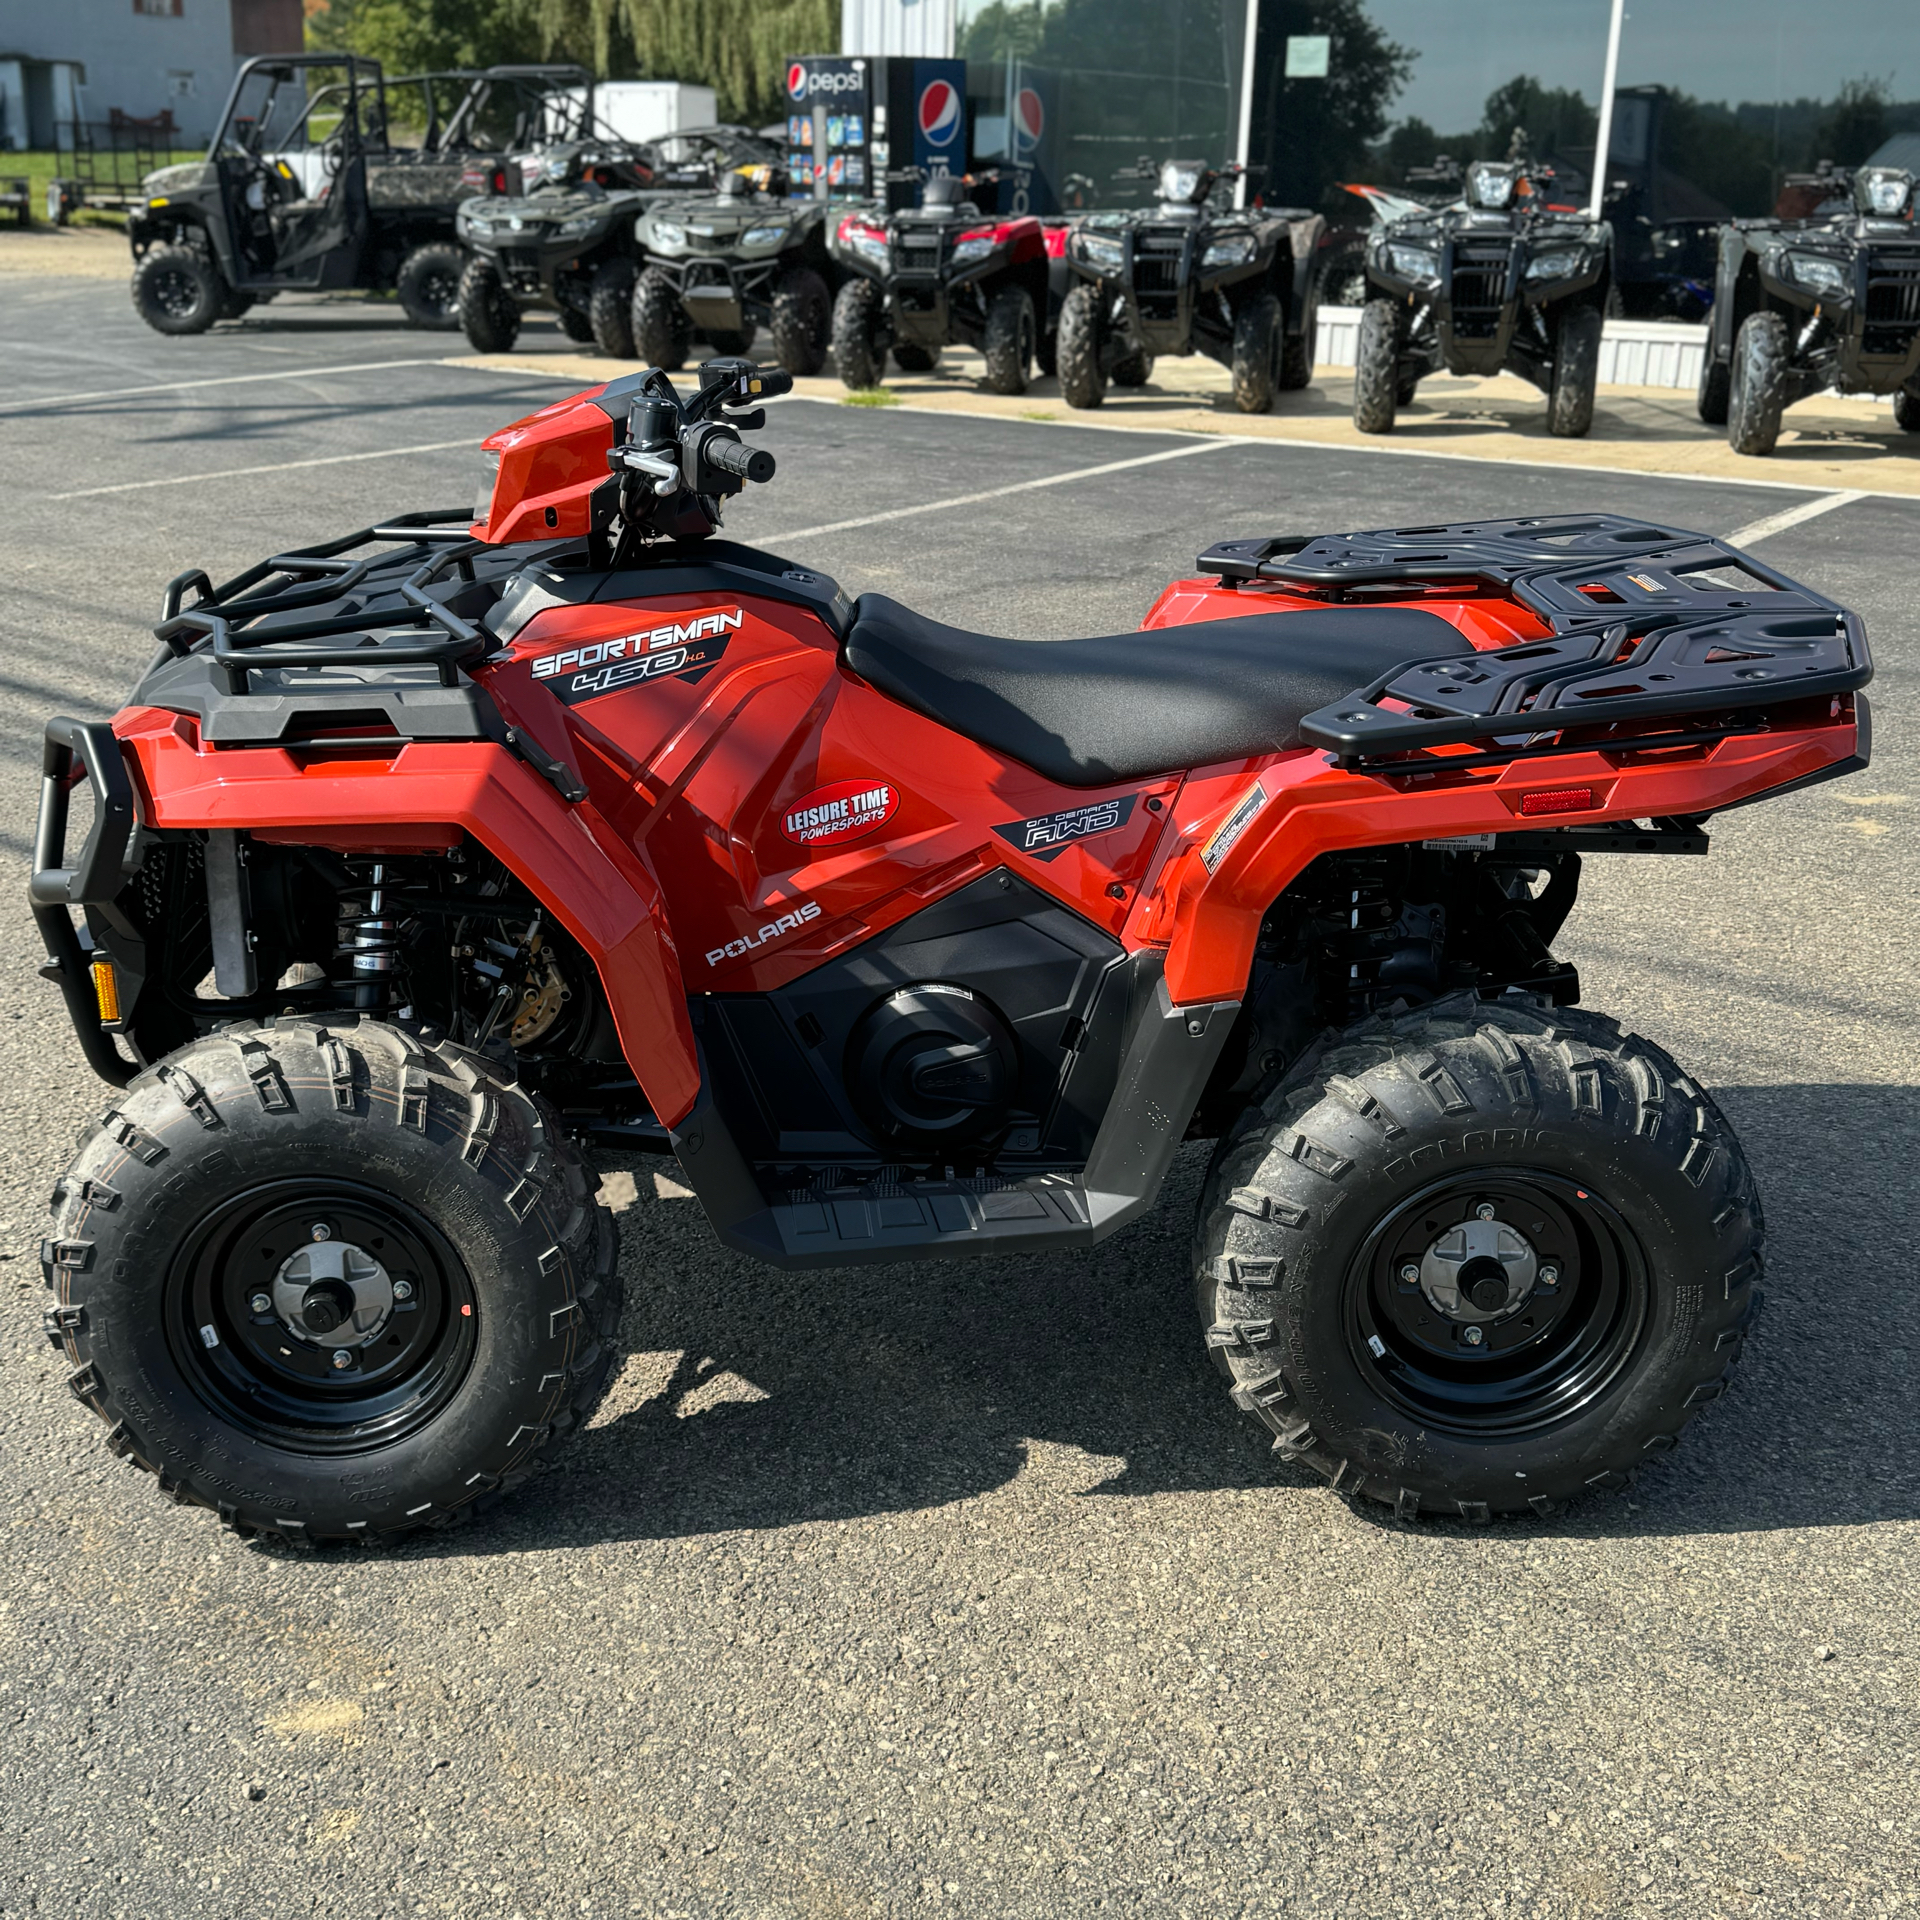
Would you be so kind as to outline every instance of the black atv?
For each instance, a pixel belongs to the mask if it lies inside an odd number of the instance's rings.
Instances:
[[[833,290],[845,275],[826,245],[827,202],[789,198],[786,172],[775,160],[742,172],[736,169],[721,175],[710,193],[654,199],[633,225],[637,245],[645,263],[632,294],[632,327],[640,356],[648,365],[671,371],[684,366],[697,333],[720,355],[745,354],[760,328],[768,328],[779,365],[798,377],[819,374],[828,359]]]
[[[1734,451],[1761,456],[1774,451],[1786,406],[1821,390],[1894,396],[1895,419],[1907,432],[1920,432],[1920,231],[1915,228],[1915,176],[1897,167],[1868,167],[1789,177],[1787,188],[1815,201],[1819,211],[1809,219],[1738,220],[1721,229],[1715,290],[1697,404],[1701,420],[1725,427]]]
[[[1204,353],[1232,370],[1235,405],[1243,412],[1265,412],[1278,390],[1303,388],[1311,378],[1315,316],[1314,261],[1325,221],[1307,210],[1215,207],[1216,190],[1243,175],[1238,164],[1215,170],[1196,160],[1170,160],[1156,168],[1144,157],[1138,168],[1115,174],[1116,179],[1154,178],[1158,201],[1147,208],[1089,213],[1069,235],[1065,257],[1074,280],[1060,308],[1057,355],[1061,391],[1070,406],[1083,409],[1101,405],[1109,384],[1144,386],[1156,357]]]
[[[145,202],[128,215],[135,306],[149,326],[168,334],[195,334],[282,291],[357,289],[396,293],[411,322],[436,329],[457,325],[457,289],[465,257],[455,238],[456,206],[471,195],[505,189],[507,174],[477,164],[577,108],[592,77],[577,67],[504,68],[384,77],[378,63],[349,55],[262,56],[241,66],[206,159],[159,169],[144,181]]]
[[[1447,206],[1406,211],[1374,231],[1366,258],[1369,293],[1359,330],[1352,420],[1362,433],[1390,432],[1398,408],[1411,402],[1421,377],[1443,369],[1458,376],[1516,372],[1548,394],[1548,431],[1556,436],[1583,437],[1591,427],[1603,321],[1612,279],[1612,228],[1551,201],[1552,170],[1514,159],[1474,162],[1465,171],[1465,197]]]
[[[649,149],[604,139],[587,139],[544,149],[522,161],[522,172],[540,183],[524,195],[469,201],[458,210],[457,234],[469,253],[459,284],[459,320],[470,344],[479,352],[506,352],[514,346],[526,307],[542,304],[556,311],[564,334],[614,357],[634,357],[630,306],[638,267],[632,240],[633,220],[655,178]]]
[[[980,350],[986,362],[985,387],[1013,396],[1025,392],[1036,360],[1044,373],[1054,371],[1046,236],[1037,217],[987,215],[965,193],[998,175],[958,176],[913,168],[887,177],[924,182],[918,210],[855,212],[838,220],[829,242],[830,254],[850,273],[832,307],[831,353],[840,379],[852,390],[878,387],[889,351],[909,371],[929,370],[949,343],[963,342]]]

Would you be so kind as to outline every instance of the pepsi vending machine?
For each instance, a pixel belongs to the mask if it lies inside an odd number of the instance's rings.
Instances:
[[[917,166],[930,172],[966,172],[970,155],[965,62],[960,60],[890,57],[807,56],[787,62],[788,167],[794,195],[838,199],[884,199],[890,207],[917,205],[919,189],[911,182],[888,184],[887,172]]]
[[[966,66],[972,138],[969,161],[971,171],[997,170],[1004,176],[995,188],[984,188],[975,195],[982,205],[1000,213],[1049,215],[1061,211],[1065,197],[1056,160],[1055,109],[1059,91],[1059,74],[1018,61],[1009,63],[971,62]]]

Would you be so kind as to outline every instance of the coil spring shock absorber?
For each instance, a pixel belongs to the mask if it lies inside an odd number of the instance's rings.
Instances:
[[[372,869],[366,912],[348,920],[349,939],[345,942],[352,955],[354,1007],[363,1011],[382,1011],[389,1005],[401,923],[386,914],[386,868],[378,863]]]

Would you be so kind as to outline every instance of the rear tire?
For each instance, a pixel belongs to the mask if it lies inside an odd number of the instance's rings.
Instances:
[[[173,336],[196,335],[207,331],[221,314],[226,292],[225,283],[209,258],[196,248],[174,245],[152,248],[134,268],[131,286],[133,303],[142,320],[158,333]]]
[[[1285,317],[1276,296],[1263,292],[1247,302],[1236,315],[1232,353],[1232,391],[1236,408],[1243,413],[1265,413],[1271,409],[1278,386]]]
[[[1730,366],[1716,360],[1710,342],[1704,350],[1702,368],[1696,396],[1696,408],[1699,419],[1706,424],[1724,428],[1728,420],[1730,391]]]
[[[484,256],[476,255],[469,259],[460,279],[458,297],[460,324],[469,344],[480,353],[501,353],[513,350],[522,323],[519,304],[505,284],[495,264]]]
[[[632,294],[632,327],[638,357],[648,366],[671,372],[683,368],[692,344],[692,326],[672,279],[662,270],[649,267],[640,273]]]
[[[1280,1456],[1310,1465],[1340,1491],[1390,1503],[1404,1520],[1422,1511],[1482,1521],[1497,1513],[1548,1512],[1586,1492],[1621,1488],[1724,1388],[1758,1304],[1762,1224],[1745,1158],[1725,1118],[1664,1052],[1592,1013],[1464,994],[1333,1037],[1245,1116],[1217,1153],[1202,1199],[1196,1244],[1197,1289],[1209,1347],[1241,1406],[1274,1433]]]
[[[411,323],[427,330],[450,331],[460,326],[460,285],[467,258],[465,250],[451,243],[433,242],[415,246],[402,260],[394,283],[397,296]]]
[[[460,1521],[523,1481],[592,1412],[610,1373],[621,1296],[612,1218],[597,1206],[581,1160],[544,1107],[482,1058],[418,1032],[347,1018],[240,1023],[186,1045],[119,1093],[56,1188],[45,1272],[57,1295],[49,1335],[77,1366],[71,1390],[109,1426],[110,1449],[150,1472],[169,1500],[213,1508],[233,1530],[305,1543],[385,1538]]]
[[[888,342],[883,331],[886,308],[884,292],[876,282],[856,277],[843,285],[835,300],[832,317],[830,350],[836,373],[846,387],[854,391],[869,391],[882,385]]]
[[[1305,389],[1311,382],[1314,364],[1312,334],[1283,333],[1278,382],[1281,391],[1295,391]],[[1309,319],[1309,330],[1314,323]]]
[[[582,344],[594,343],[594,332],[591,317],[581,309],[561,304],[558,309],[557,318],[563,334],[571,341]]]
[[[916,374],[930,373],[936,369],[939,361],[939,350],[912,344],[897,344],[891,349],[893,361],[901,371]]]
[[[756,337],[756,329],[750,327],[740,330],[709,330],[700,335],[709,350],[709,356],[744,357],[751,351]]]
[[[1037,337],[1037,325],[1031,296],[1021,287],[1004,287],[989,302],[983,334],[984,383],[988,391],[1008,396],[1024,394],[1030,382]]]
[[[1099,407],[1104,402],[1107,380],[1101,358],[1105,328],[1103,296],[1099,286],[1083,281],[1069,290],[1063,304],[1057,339],[1058,376],[1063,397],[1069,406],[1082,411]]]
[[[1920,394],[1903,389],[1894,396],[1893,410],[1896,423],[1902,430],[1911,433],[1920,433]]]
[[[1773,313],[1754,313],[1742,323],[1735,340],[1730,372],[1728,442],[1734,452],[1757,457],[1771,455],[1777,443],[1784,411],[1790,344],[1786,320]]]
[[[602,262],[593,275],[588,312],[593,340],[600,352],[610,357],[633,359],[637,353],[633,315],[636,271],[632,260],[619,257]]]
[[[826,362],[831,328],[831,303],[825,282],[813,270],[802,268],[789,271],[779,284],[772,301],[770,328],[777,362],[795,378],[819,375]]]
[[[1548,402],[1548,430],[1555,437],[1584,437],[1591,429],[1604,317],[1596,307],[1582,306],[1563,316],[1558,330],[1551,389]]]
[[[1149,384],[1155,367],[1155,357],[1142,347],[1135,347],[1114,357],[1108,371],[1113,386],[1137,390]]]
[[[1393,302],[1378,299],[1363,306],[1358,330],[1352,423],[1359,432],[1374,434],[1390,432],[1394,427],[1400,389],[1398,318]]]
[[[250,291],[240,291],[223,282],[223,291],[219,315],[222,320],[237,320],[249,312],[256,303],[258,296]]]

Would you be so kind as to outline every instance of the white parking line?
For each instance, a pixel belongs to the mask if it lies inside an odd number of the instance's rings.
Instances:
[[[853,530],[924,514],[940,512],[1031,491],[1081,481],[1106,474],[1213,451],[1228,443],[1223,439],[1212,439],[1127,459],[1110,462],[971,493],[884,511],[879,513],[768,536],[769,540],[780,544]]]
[[[1727,545],[1748,546],[1867,497],[1864,492],[1855,490],[1837,490],[1742,526],[1727,536]]]
[[[444,366],[452,363],[440,356],[421,356],[371,363],[353,363],[256,372],[196,380],[176,381],[118,390],[94,390],[46,396],[11,402],[0,402],[0,413],[12,413],[56,406],[267,381],[308,378],[419,366]]]
[[[321,457],[204,473],[191,473],[70,491],[44,497],[56,502],[171,486],[196,484],[228,479],[386,458],[426,454],[457,449],[478,450],[479,436],[470,435],[453,441]]]

